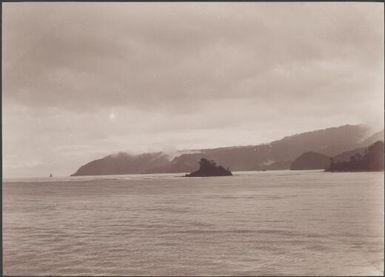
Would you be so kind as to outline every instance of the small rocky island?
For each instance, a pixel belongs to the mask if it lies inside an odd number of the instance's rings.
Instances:
[[[230,170],[225,168],[221,166],[217,166],[215,162],[213,161],[209,161],[209,160],[205,158],[201,158],[199,162],[200,167],[198,170],[184,176],[189,177],[199,177],[220,176],[232,176],[232,174]]]

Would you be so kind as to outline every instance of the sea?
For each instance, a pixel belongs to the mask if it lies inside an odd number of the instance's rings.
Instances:
[[[165,276],[230,275],[234,276],[325,275],[384,275],[384,172],[356,173],[331,173],[319,171],[288,171],[233,172],[233,177],[204,177],[188,178],[179,174],[124,175],[115,176],[44,178],[3,180],[3,275],[83,275]]]

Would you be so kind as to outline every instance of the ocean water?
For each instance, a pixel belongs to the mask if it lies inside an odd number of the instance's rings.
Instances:
[[[234,177],[186,178],[179,174],[138,175],[34,179],[6,181],[3,185],[3,274],[11,275],[223,275],[382,275],[384,266],[384,194],[383,173],[328,173],[317,171],[268,171],[264,172],[236,172]]]

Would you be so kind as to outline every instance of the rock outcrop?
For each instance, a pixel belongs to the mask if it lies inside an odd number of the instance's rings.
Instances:
[[[232,174],[230,170],[225,168],[221,166],[216,165],[215,161],[210,161],[202,157],[199,163],[200,167],[198,170],[184,176],[189,177],[201,177],[220,176],[232,176]]]

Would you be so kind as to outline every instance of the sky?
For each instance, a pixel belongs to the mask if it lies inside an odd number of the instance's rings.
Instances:
[[[88,161],[121,151],[136,154],[146,152],[163,151],[171,155],[178,150],[257,144],[264,143],[297,133],[347,124],[367,124],[376,131],[383,128],[384,106],[384,3],[335,3],[154,3],[21,3],[2,3],[2,101],[3,177],[48,176],[51,172],[56,176],[68,176]]]

